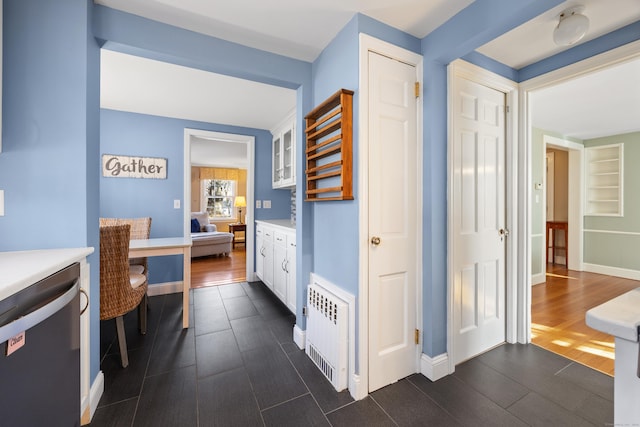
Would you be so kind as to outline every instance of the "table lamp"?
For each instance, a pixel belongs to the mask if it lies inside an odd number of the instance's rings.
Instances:
[[[246,205],[246,200],[244,196],[237,196],[235,197],[234,206],[238,207],[239,217],[239,223],[241,224],[243,223],[242,218],[242,208],[247,206]]]

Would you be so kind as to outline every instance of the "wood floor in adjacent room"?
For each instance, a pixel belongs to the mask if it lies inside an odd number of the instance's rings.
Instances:
[[[242,282],[246,281],[246,251],[244,247],[236,247],[227,257],[223,256],[213,256],[193,258],[191,264],[191,288],[197,288]]]
[[[591,273],[570,270],[558,265],[548,265],[546,282],[532,287],[532,343],[609,375],[614,374],[614,336],[589,328],[585,322],[586,311],[607,301],[640,286],[639,281]]]

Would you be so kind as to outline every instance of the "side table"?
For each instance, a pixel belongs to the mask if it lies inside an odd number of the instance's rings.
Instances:
[[[242,243],[246,245],[246,224],[242,223],[235,223],[233,224],[229,224],[229,232],[233,234],[232,247],[234,250],[235,248],[236,243]],[[236,232],[241,232],[245,233],[245,241],[240,242],[236,242]]]

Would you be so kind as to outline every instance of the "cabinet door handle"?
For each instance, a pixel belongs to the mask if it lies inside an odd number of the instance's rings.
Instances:
[[[285,262],[286,264],[286,259],[282,261],[281,266],[282,270],[286,272],[287,271],[286,269]]]

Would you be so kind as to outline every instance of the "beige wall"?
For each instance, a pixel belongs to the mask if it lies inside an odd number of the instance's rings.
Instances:
[[[554,152],[554,179],[555,183],[554,188],[554,215],[553,217],[555,221],[568,221],[568,194],[569,190],[568,185],[568,152],[562,150],[548,149],[547,152]]]
[[[247,179],[247,169],[217,168],[209,168],[192,166],[191,179],[191,212],[201,211],[200,205],[201,201],[200,182],[201,179],[220,179],[233,180],[237,181],[237,195],[246,197]],[[213,221],[212,223],[216,224],[218,231],[228,231],[228,224],[238,222],[238,217],[224,221]],[[243,223],[246,216],[246,208],[242,208],[242,215]],[[238,212],[236,211],[236,217]]]

